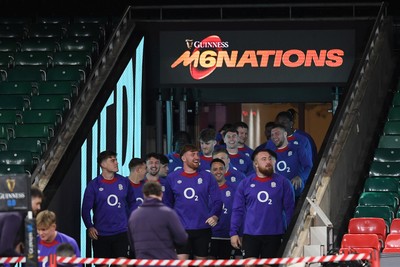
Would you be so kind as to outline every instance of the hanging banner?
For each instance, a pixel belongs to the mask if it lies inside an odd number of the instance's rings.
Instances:
[[[22,174],[11,174],[9,175],[0,175],[0,212],[9,211],[28,211],[29,205],[31,205],[30,194],[30,179],[28,175]]]
[[[160,33],[160,84],[228,84],[303,83],[346,83],[354,63],[355,30],[268,30],[263,31],[165,31]]]

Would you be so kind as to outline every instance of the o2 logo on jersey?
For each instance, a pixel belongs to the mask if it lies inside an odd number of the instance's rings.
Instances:
[[[272,205],[272,199],[269,198],[269,196],[268,192],[264,191],[261,191],[257,194],[257,198],[259,202],[263,203],[267,203],[268,205]]]
[[[226,208],[224,202],[222,208],[223,214],[228,214],[228,209]]]
[[[286,172],[288,173],[292,172],[290,170],[290,168],[285,161],[280,161],[276,163],[276,168],[277,166],[278,171],[282,172]]]
[[[184,197],[187,199],[194,199],[194,201],[198,201],[198,196],[193,188],[186,188],[184,191]]]
[[[136,197],[136,202],[139,204],[137,206],[141,205],[143,202],[144,201],[143,198],[138,197],[137,199]]]
[[[117,206],[119,208],[121,208],[121,203],[119,201],[118,196],[117,196],[113,194],[112,194],[107,197],[107,204],[112,207]]]

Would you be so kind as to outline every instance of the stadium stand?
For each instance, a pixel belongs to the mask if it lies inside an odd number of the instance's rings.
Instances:
[[[0,173],[20,172],[31,173],[42,155],[46,150],[52,138],[57,134],[57,130],[63,122],[63,118],[70,109],[79,93],[79,89],[85,82],[87,76],[91,70],[93,63],[97,58],[100,48],[105,42],[108,17],[91,17],[87,16],[77,17],[56,16],[52,17],[38,16],[37,18],[23,17],[0,18],[0,72],[1,76],[0,89]]]

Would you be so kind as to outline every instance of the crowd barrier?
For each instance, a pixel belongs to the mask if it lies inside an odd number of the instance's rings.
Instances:
[[[371,255],[364,253],[358,254],[345,254],[322,256],[316,256],[289,258],[277,258],[255,259],[219,259],[215,260],[211,259],[201,260],[175,260],[171,259],[167,260],[157,259],[132,259],[120,258],[116,259],[108,258],[89,258],[67,257],[57,257],[54,255],[43,257],[38,257],[39,262],[54,262],[54,257],[58,263],[71,264],[85,264],[108,265],[132,265],[155,266],[227,266],[250,265],[281,264],[314,263],[318,263],[352,261],[371,260]],[[0,260],[0,264],[9,263],[25,263],[25,257],[2,257]]]

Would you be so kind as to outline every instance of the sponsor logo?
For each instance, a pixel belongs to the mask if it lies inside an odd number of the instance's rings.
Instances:
[[[252,68],[279,68],[284,66],[288,68],[311,67],[325,67],[336,68],[343,65],[344,50],[338,48],[317,50],[315,49],[302,49],[274,50],[270,49],[248,50],[241,51],[232,49],[228,52],[227,48],[231,48],[228,41],[223,41],[218,35],[211,35],[200,41],[189,39],[185,40],[186,46],[188,50],[184,51],[171,65],[172,70],[180,65],[185,67],[189,67],[190,74],[194,80],[200,80],[206,78],[218,68],[243,68],[248,66]]]

